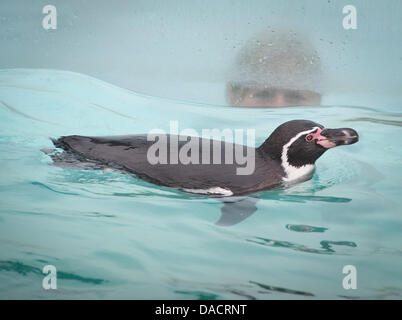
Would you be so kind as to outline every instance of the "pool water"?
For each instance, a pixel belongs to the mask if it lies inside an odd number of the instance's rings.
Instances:
[[[15,299],[95,299],[99,298],[176,299],[400,299],[402,295],[402,215],[400,194],[402,150],[402,115],[397,98],[393,106],[331,106],[270,109],[249,109],[195,104],[141,95],[81,74],[51,70],[8,69],[0,72],[0,298]],[[169,130],[169,121],[178,120],[180,129],[193,128],[199,132],[205,128],[255,128],[258,146],[280,124],[291,119],[309,119],[328,127],[351,127],[358,131],[361,140],[356,144],[331,150],[318,160],[313,179],[289,188],[258,193],[257,212],[238,224],[225,227],[214,224],[219,220],[222,201],[149,184],[129,175],[113,172],[62,169],[51,165],[51,159],[40,150],[53,147],[49,138],[72,134],[87,135],[114,135],[146,133],[155,128]],[[57,290],[44,290],[42,268],[53,264],[57,270]],[[357,289],[344,290],[342,283],[345,276],[342,272],[345,265],[354,265],[357,271]]]

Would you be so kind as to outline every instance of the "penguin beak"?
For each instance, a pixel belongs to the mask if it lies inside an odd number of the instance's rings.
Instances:
[[[358,142],[359,138],[358,134],[355,130],[348,128],[342,128],[340,129],[325,129],[320,132],[320,137],[317,141],[317,143],[325,148],[331,148],[342,145],[349,145]]]

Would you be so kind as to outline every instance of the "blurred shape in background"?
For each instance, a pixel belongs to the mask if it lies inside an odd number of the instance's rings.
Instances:
[[[320,105],[322,92],[320,88],[323,80],[319,55],[306,36],[292,31],[286,31],[267,30],[248,41],[239,53],[232,71],[226,89],[227,104],[234,106],[255,107],[275,107]]]

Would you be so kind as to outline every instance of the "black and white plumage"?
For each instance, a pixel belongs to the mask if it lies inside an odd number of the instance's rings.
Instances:
[[[245,152],[249,152],[255,155],[254,171],[247,175],[239,175],[237,171],[238,165],[234,163],[230,164],[213,164],[212,160],[208,163],[202,163],[202,156],[206,149],[200,147],[206,143],[212,147],[209,151],[211,159],[214,150],[212,150],[213,140],[200,139],[198,154],[199,163],[171,163],[169,153],[167,164],[152,164],[147,157],[148,150],[155,142],[147,140],[147,135],[118,136],[105,137],[65,136],[53,141],[55,146],[63,149],[64,153],[51,155],[55,165],[63,167],[84,169],[91,168],[101,169],[111,167],[133,174],[142,179],[161,186],[176,188],[186,192],[219,196],[232,196],[245,195],[275,188],[287,183],[294,183],[310,179],[313,173],[315,161],[326,151],[334,146],[352,144],[358,141],[358,135],[356,131],[348,128],[336,129],[325,129],[322,125],[306,120],[293,120],[280,125],[260,147],[254,148],[236,145]],[[220,150],[223,159],[227,148],[235,149],[235,145],[223,141]],[[178,142],[178,151],[187,143],[187,137],[182,137]],[[170,139],[179,137],[169,135],[165,145],[170,151]]]

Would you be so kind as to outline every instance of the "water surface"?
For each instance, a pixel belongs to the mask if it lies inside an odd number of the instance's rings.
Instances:
[[[402,294],[401,203],[400,191],[402,150],[401,145],[402,115],[396,98],[394,106],[335,106],[272,109],[246,109],[188,103],[137,94],[81,74],[50,70],[9,69],[0,72],[0,298],[49,299],[117,298],[154,299],[335,299],[375,298],[400,299]],[[228,227],[216,226],[222,205],[219,201],[149,184],[129,175],[113,172],[68,170],[51,166],[50,158],[42,152],[41,148],[53,148],[49,138],[72,134],[87,135],[114,135],[146,133],[155,127],[168,131],[170,120],[179,120],[179,130],[192,127],[199,132],[205,128],[256,128],[257,145],[262,143],[279,124],[291,119],[309,119],[329,127],[352,127],[360,133],[360,143],[331,150],[319,159],[313,179],[290,188],[258,193],[257,212],[238,224]],[[49,264],[56,266],[58,273],[58,289],[46,291],[42,287],[42,268]],[[358,290],[345,290],[342,286],[344,265],[355,265],[358,273]]]

